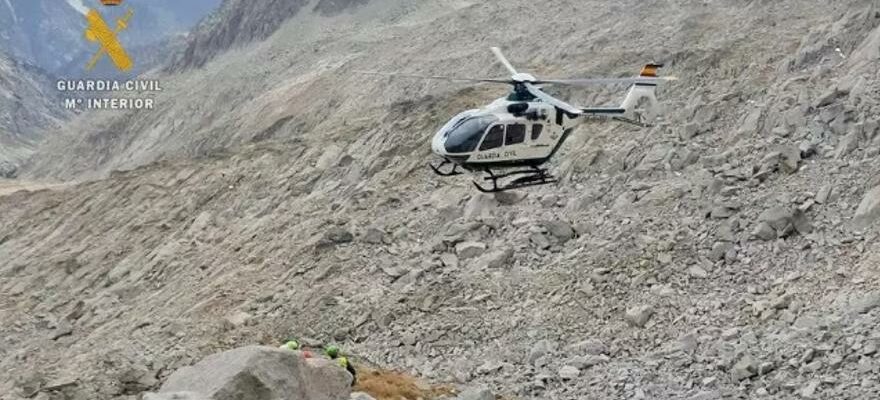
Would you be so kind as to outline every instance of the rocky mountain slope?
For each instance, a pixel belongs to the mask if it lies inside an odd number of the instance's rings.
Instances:
[[[201,22],[189,38],[186,49],[180,52],[166,69],[173,71],[179,71],[194,67],[200,67],[218,55],[231,48],[248,44],[254,41],[264,39],[276,31],[282,23],[296,15],[305,7],[309,5],[310,1],[300,0],[287,1],[279,0],[260,0],[256,1],[234,0],[225,0],[219,10]],[[313,7],[313,11],[325,16],[335,15],[347,9],[367,2],[367,0],[319,0]]]
[[[16,61],[0,53],[0,177],[11,177],[18,164],[32,153],[35,146],[47,131],[59,128],[62,120],[66,119],[67,114],[61,106],[57,96],[51,89],[52,85],[45,73],[33,65]]]
[[[12,397],[129,398],[158,386],[171,372],[218,350],[294,336],[341,344],[364,362],[400,368],[434,381],[486,385],[509,398],[869,398],[880,389],[877,217],[880,213],[878,62],[880,58],[880,10],[874,1],[816,2],[588,1],[550,9],[534,2],[373,1],[333,17],[299,12],[265,40],[230,50],[199,67],[170,76],[158,112],[105,117],[46,149],[28,168],[31,176],[103,177],[67,188],[0,197],[0,392]],[[612,125],[581,127],[552,165],[562,184],[494,197],[476,193],[466,179],[441,180],[427,172],[428,138],[451,114],[503,94],[506,89],[361,77],[355,70],[394,70],[479,76],[500,74],[486,48],[504,46],[513,63],[540,76],[627,75],[647,60],[665,61],[665,72],[683,78],[662,88],[667,115],[656,127],[642,130]],[[617,101],[623,88],[560,91],[582,105]]]

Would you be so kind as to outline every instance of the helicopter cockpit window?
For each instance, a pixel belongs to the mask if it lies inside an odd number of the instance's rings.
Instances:
[[[446,136],[445,147],[447,152],[452,153],[467,153],[473,151],[478,145],[483,134],[490,125],[497,120],[497,117],[489,115],[483,115],[466,118],[454,124],[444,136]]]
[[[505,141],[505,145],[510,145],[522,143],[525,141],[525,135],[526,129],[525,125],[521,124],[512,124],[507,126],[507,132]]]
[[[504,134],[504,127],[501,125],[495,125],[490,129],[485,138],[480,146],[480,150],[487,150],[496,148],[501,146],[503,142]]]
[[[534,124],[532,128],[531,136],[531,140],[533,141],[538,139],[541,135],[543,129],[543,125],[541,124]]]

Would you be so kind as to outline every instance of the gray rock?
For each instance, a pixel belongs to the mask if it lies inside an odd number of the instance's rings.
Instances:
[[[458,268],[459,264],[459,260],[457,256],[451,253],[445,253],[440,256],[440,260],[443,265],[447,267],[454,268]]]
[[[846,114],[839,114],[829,125],[834,135],[838,136],[842,136],[847,133],[851,130],[851,126],[847,119]]]
[[[800,209],[776,206],[762,212],[759,216],[759,224],[753,232],[753,236],[766,240],[785,237],[796,231],[804,235],[812,232],[812,226],[807,216]],[[775,238],[767,229],[768,225],[775,233]]]
[[[751,233],[752,236],[759,239],[767,241],[772,240],[777,238],[776,230],[766,222],[760,222],[753,230]]]
[[[802,235],[807,235],[813,232],[813,226],[811,221],[804,211],[810,208],[808,206],[804,209],[798,208],[793,210],[793,216],[792,223],[794,227],[795,231]]]
[[[541,196],[540,202],[541,206],[546,208],[555,207],[559,202],[559,196],[554,194],[550,194],[552,195],[546,195],[542,197]]]
[[[226,316],[224,319],[227,323],[234,327],[239,327],[243,326],[249,322],[253,317],[248,312],[240,311],[235,311]]]
[[[249,346],[211,355],[191,367],[184,367],[171,374],[159,390],[159,394],[179,392],[190,392],[199,394],[210,400],[229,400],[246,398],[256,400],[272,400],[282,398],[292,398],[308,400],[338,400],[349,396],[352,377],[343,369],[330,360],[319,358],[302,358],[300,353],[261,346]]]
[[[456,253],[460,259],[466,259],[475,257],[479,256],[484,253],[487,248],[487,244],[480,242],[462,242],[455,245]]]
[[[601,355],[596,355],[576,356],[569,360],[568,365],[571,365],[579,369],[584,369],[589,368],[607,362],[611,359],[608,356],[600,354]]]
[[[704,279],[708,277],[708,272],[704,269],[696,265],[692,265],[692,266],[688,268],[688,274],[693,277],[696,278],[700,279]]]
[[[539,248],[542,249],[546,249],[550,248],[552,244],[547,237],[543,234],[535,232],[537,233],[533,233],[529,236],[529,240]]]
[[[868,312],[880,306],[880,291],[876,291],[878,292],[873,292],[866,295],[853,301],[850,306],[852,311],[857,314],[863,314]]]
[[[714,243],[711,251],[709,255],[710,259],[714,261],[718,261],[724,259],[726,254],[730,251],[735,249],[735,245],[731,242],[724,242],[721,241]]]
[[[366,393],[362,392],[352,392],[350,396],[350,400],[376,400],[375,398]]]
[[[880,217],[880,184],[870,190],[865,194],[858,207],[853,218],[853,222],[857,228],[864,228],[870,225]]]
[[[880,131],[880,120],[874,120],[865,122],[862,130],[863,138],[867,141],[871,141],[877,136]]]
[[[373,227],[369,227],[364,233],[362,239],[365,243],[374,244],[379,244],[383,243],[386,233],[380,229]]]
[[[533,365],[537,366],[539,361],[541,361],[545,357],[551,354],[555,351],[557,346],[556,343],[546,340],[540,340],[530,347],[526,360],[529,365]]]
[[[738,208],[737,206],[730,204],[722,204],[714,207],[710,212],[710,217],[716,219],[726,219],[732,217],[737,212]]]
[[[382,272],[391,277],[396,279],[407,274],[409,271],[405,268],[399,266],[383,264],[378,267],[382,270]]]
[[[495,400],[495,397],[491,390],[488,386],[484,385],[476,386],[469,387],[460,392],[456,399],[459,400]]]
[[[834,154],[834,159],[840,159],[848,155],[859,147],[861,136],[860,132],[852,131],[842,138],[838,144]]]
[[[325,243],[336,244],[351,243],[354,239],[352,233],[341,227],[336,226],[327,230],[324,234],[323,239]]]
[[[760,367],[757,361],[749,355],[743,355],[730,370],[731,376],[735,381],[741,381],[756,376]]]
[[[792,221],[794,216],[793,211],[789,208],[778,206],[766,210],[759,215],[759,221],[767,223],[778,232],[783,232],[790,231],[793,227]]]
[[[0,178],[15,179],[18,173],[18,167],[14,164],[10,162],[6,161],[0,161]]]
[[[653,314],[655,310],[650,306],[646,305],[644,306],[638,306],[627,309],[624,316],[627,323],[633,326],[641,328],[644,327]]]
[[[871,356],[877,353],[878,349],[877,343],[874,341],[868,341],[870,342],[866,343],[862,349],[862,354],[866,356]]]
[[[597,339],[587,339],[576,343],[569,346],[570,351],[579,354],[597,356],[609,353],[606,345],[601,341]]]
[[[820,385],[820,381],[816,380],[812,380],[806,384],[800,391],[801,397],[809,399],[815,396],[816,392]]]
[[[561,367],[558,373],[561,379],[566,380],[572,380],[578,378],[580,375],[580,370],[576,367],[571,365],[568,365]]]
[[[798,145],[798,149],[800,152],[800,159],[806,159],[811,158],[817,154],[817,143],[809,141],[803,141]]]
[[[142,398],[144,400],[210,400],[209,398],[201,394],[194,392],[172,392],[168,393],[145,393]]]
[[[57,326],[50,336],[51,340],[57,340],[63,337],[67,336],[72,335],[73,331],[73,325],[68,321],[63,319],[59,321]]]
[[[700,132],[699,125],[694,122],[690,122],[685,124],[683,128],[681,129],[680,138],[686,141],[691,139],[697,136]]]
[[[736,338],[739,336],[740,332],[739,328],[734,327],[724,330],[721,334],[721,338],[725,340],[731,340]]]
[[[734,219],[730,219],[721,223],[718,228],[717,233],[716,232],[718,241],[734,242],[737,240],[736,235],[740,228],[740,224],[738,220]]]
[[[815,108],[819,108],[824,107],[830,105],[840,98],[847,95],[849,91],[841,90],[835,87],[836,88],[831,89],[820,95],[814,104]]]
[[[793,299],[793,295],[787,293],[773,299],[770,304],[770,307],[774,309],[781,310],[786,309],[790,306]]]
[[[519,203],[526,199],[529,192],[512,190],[507,190],[509,191],[498,192],[494,194],[494,199],[499,203],[503,205],[514,205]]]
[[[472,220],[489,217],[498,205],[498,203],[492,195],[482,193],[478,193],[473,195],[466,205],[463,213],[465,220]]]
[[[562,243],[566,242],[574,237],[574,230],[569,222],[562,221],[544,221],[543,225],[548,232],[550,234],[557,239]]]
[[[780,170],[788,174],[792,174],[798,171],[800,160],[801,162],[801,152],[799,148],[794,146],[785,146],[780,148],[780,155],[779,166]]]
[[[158,382],[156,378],[157,371],[153,371],[143,365],[132,365],[115,369],[117,372],[115,376],[117,382],[125,393],[139,393],[148,390],[157,386]]]
[[[725,397],[718,391],[701,391],[686,399],[691,400],[714,400],[719,399]]]
[[[815,197],[815,202],[820,204],[824,204],[828,199],[831,193],[832,189],[831,185],[826,185],[821,188],[820,188]]]
[[[477,264],[479,268],[492,268],[490,269],[502,268],[508,265],[514,253],[512,249],[501,249],[497,250],[494,250],[484,254],[478,259]]]

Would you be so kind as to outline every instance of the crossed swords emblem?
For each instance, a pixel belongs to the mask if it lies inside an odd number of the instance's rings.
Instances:
[[[89,41],[98,42],[101,46],[97,53],[91,58],[86,66],[86,70],[91,71],[100,59],[106,54],[119,70],[126,71],[130,70],[133,66],[133,62],[118,40],[117,35],[128,27],[128,23],[133,15],[133,10],[129,9],[123,16],[116,20],[116,30],[111,29],[97,10],[91,9],[86,16],[88,27],[85,32],[85,36]]]

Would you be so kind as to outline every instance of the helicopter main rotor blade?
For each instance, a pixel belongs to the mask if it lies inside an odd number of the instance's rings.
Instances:
[[[642,83],[655,84],[659,81],[673,81],[678,79],[675,77],[659,77],[653,78],[636,77],[632,78],[600,78],[578,79],[541,79],[534,82],[536,84],[566,85],[573,86],[587,86],[600,85],[623,84],[631,84]]]
[[[506,58],[498,47],[491,47],[491,50],[496,57],[512,75],[517,75],[518,73],[512,65]]]
[[[397,77],[421,79],[454,81],[471,82],[498,83],[503,84],[516,84],[511,79],[495,78],[476,78],[454,77],[430,75],[423,75],[399,73],[392,73],[368,71],[354,71],[357,73],[369,75],[373,75],[391,77]]]
[[[583,110],[556,98],[542,91],[531,83],[525,82],[527,83],[523,83],[524,86],[531,94],[545,102],[561,109],[569,113],[578,115],[583,113]]]

